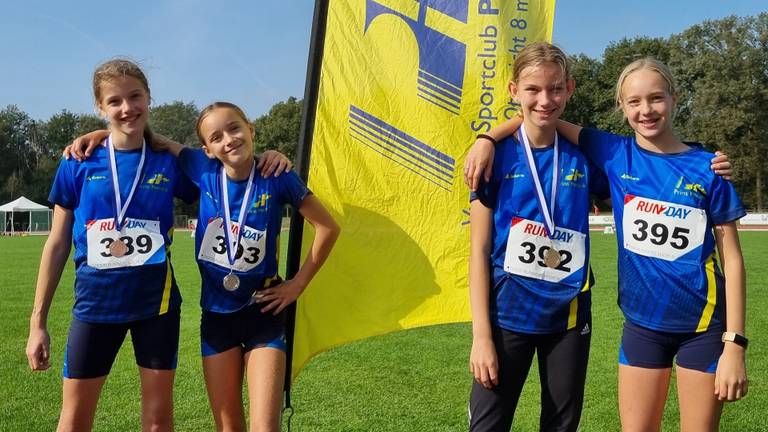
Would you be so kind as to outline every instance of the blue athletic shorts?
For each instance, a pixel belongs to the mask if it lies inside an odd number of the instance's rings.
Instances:
[[[200,332],[201,336],[201,352],[203,357],[221,353],[236,347],[240,347],[244,353],[257,348],[270,347],[286,352],[285,325],[285,311],[276,316],[270,311],[264,314],[260,310],[265,304],[254,304],[231,313],[202,312]]]
[[[160,315],[141,320],[124,323],[90,323],[73,318],[70,327],[64,357],[63,374],[65,378],[78,379],[94,378],[108,375],[115,359],[128,331],[130,331],[137,365],[143,368],[161,370],[172,370],[176,368],[178,351],[180,316],[180,311],[176,310]]]
[[[678,367],[709,373],[714,373],[723,350],[723,343],[721,339],[722,329],[711,329],[701,333],[670,333],[653,330],[638,326],[628,321],[625,321],[619,357],[619,364],[654,369],[671,368],[675,357]]]

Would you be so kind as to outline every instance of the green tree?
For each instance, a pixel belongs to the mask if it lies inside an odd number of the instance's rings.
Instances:
[[[280,151],[290,159],[295,161],[300,131],[303,102],[293,97],[289,97],[286,101],[275,104],[267,114],[256,119],[253,123],[255,131],[255,150],[257,154],[269,149],[274,149]]]
[[[195,130],[195,126],[199,111],[197,107],[192,102],[186,103],[179,101],[175,101],[170,103],[152,107],[150,111],[150,126],[154,132],[159,133],[185,145],[190,146],[198,146],[198,139]]]
[[[571,98],[566,107],[563,118],[573,123],[586,127],[596,127],[594,120],[594,115],[598,108],[599,95],[603,90],[598,79],[603,65],[598,61],[581,54],[570,58],[570,62],[572,71],[572,75],[576,83],[576,88],[572,98]]]
[[[19,188],[23,181],[23,176],[34,168],[36,161],[36,152],[30,138],[37,129],[35,122],[24,112],[14,105],[10,105],[0,111],[0,152],[3,156],[0,160],[0,179],[3,179],[3,188],[0,194],[3,202],[16,198],[19,194]]]
[[[686,136],[723,150],[734,160],[734,181],[747,205],[760,211],[764,210],[765,179],[768,172],[768,108],[768,12],[754,17],[740,18],[733,16],[693,26],[670,41],[673,47],[671,63],[680,77],[681,87],[681,103],[686,115],[684,129]]]

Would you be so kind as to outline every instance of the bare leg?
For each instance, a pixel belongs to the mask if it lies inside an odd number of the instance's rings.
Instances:
[[[139,367],[139,371],[141,384],[142,404],[142,411],[141,415],[142,431],[147,432],[169,432],[173,431],[173,386],[175,374],[175,370],[164,370],[150,369]]]
[[[85,379],[76,379],[64,378],[63,383],[63,393],[62,408],[57,429],[57,432],[70,432],[91,431],[99,397],[107,376]]]
[[[684,368],[677,366],[677,374],[678,394],[680,410],[680,420],[681,432],[717,431],[723,404],[714,394],[714,374]]]
[[[218,354],[203,357],[203,370],[210,404],[214,417],[217,431],[236,432],[244,432],[246,429],[242,397],[243,363],[243,356],[241,347],[236,347]]]
[[[286,363],[285,352],[272,348],[258,348],[248,352],[245,357],[247,366],[248,392],[250,400],[250,432],[280,432],[280,412]]]
[[[672,368],[653,369],[630,366],[621,364],[618,373],[619,385],[619,410],[623,432],[659,432]]]

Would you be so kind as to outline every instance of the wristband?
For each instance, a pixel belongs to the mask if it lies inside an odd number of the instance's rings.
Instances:
[[[746,349],[748,345],[748,339],[745,337],[735,332],[723,332],[722,334],[721,341],[724,342],[728,341],[736,344]]]
[[[494,146],[498,145],[498,141],[489,135],[485,134],[479,134],[476,136],[476,140],[477,139],[483,138],[488,140],[491,141]]]

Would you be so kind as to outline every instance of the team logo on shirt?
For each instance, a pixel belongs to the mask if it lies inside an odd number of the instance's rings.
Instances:
[[[523,173],[519,173],[511,172],[506,174],[505,174],[504,178],[505,180],[514,179],[525,178],[525,174]]]
[[[674,194],[677,195],[689,196],[694,193],[698,193],[702,196],[706,196],[706,191],[700,184],[696,183],[686,183],[684,176],[681,176],[675,186]]]
[[[622,174],[620,178],[623,180],[638,181],[641,179],[638,177],[631,176],[630,174],[625,173],[623,174]]]
[[[585,174],[577,169],[573,167],[568,174],[563,177],[564,180],[561,183],[562,186],[568,187],[585,188],[586,186],[585,178]]]
[[[165,176],[161,173],[156,173],[148,180],[147,181],[148,184],[155,185],[159,185],[163,183],[166,183],[171,181],[172,180]]]
[[[155,190],[164,192],[168,192],[168,187],[167,189],[166,184],[171,183],[172,179],[169,178],[162,173],[155,173],[144,177],[148,178],[141,187],[142,189]]]
[[[91,176],[87,176],[86,179],[87,181],[106,180],[107,177],[102,175],[93,175]]]

